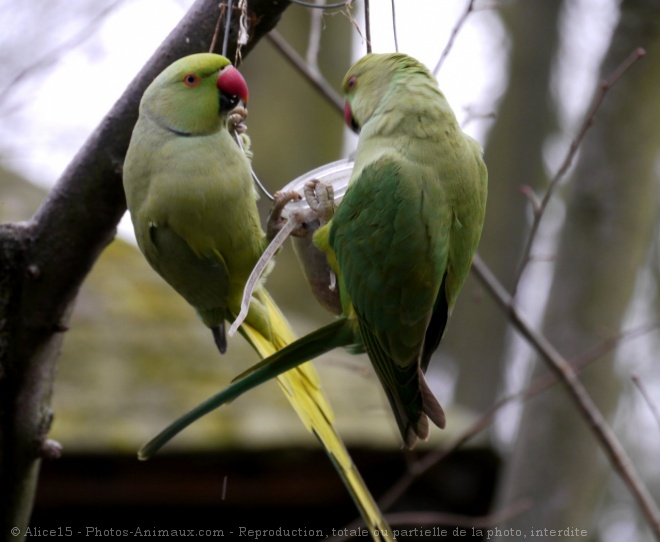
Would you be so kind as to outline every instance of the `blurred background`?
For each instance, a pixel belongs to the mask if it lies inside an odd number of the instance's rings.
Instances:
[[[488,213],[479,254],[516,299],[517,305],[569,361],[580,365],[583,383],[615,429],[656,499],[660,496],[660,367],[658,359],[658,186],[660,179],[660,2],[649,0],[477,1],[454,37],[468,1],[411,0],[395,4],[398,48],[435,68],[448,44],[452,45],[436,76],[464,129],[483,144],[490,177]],[[32,524],[46,527],[71,521],[119,527],[123,517],[138,510],[145,520],[171,521],[172,526],[272,525],[275,510],[278,525],[341,528],[357,515],[332,467],[273,384],[266,385],[192,425],[149,463],[137,463],[135,451],[168,423],[221,388],[258,358],[239,336],[230,342],[228,354],[220,359],[210,335],[191,310],[148,266],[135,246],[126,216],[115,241],[105,250],[80,293],[61,355],[53,400],[55,420],[51,437],[64,445],[63,458],[44,464]],[[588,540],[652,540],[644,520],[562,387],[557,384],[531,397],[523,394],[546,373],[543,364],[476,280],[468,280],[429,372],[431,386],[448,413],[448,427],[412,452],[404,452],[388,406],[366,357],[334,352],[315,362],[337,415],[337,426],[376,498],[423,465],[434,465],[391,505],[413,525],[419,512],[432,512],[437,523],[474,526],[475,519],[447,517],[447,513],[480,518],[492,527],[493,512],[506,511],[502,525],[518,529],[578,527],[589,531]],[[28,220],[83,142],[190,5],[189,0],[0,1],[0,52],[0,220]],[[321,97],[265,38],[240,66],[250,88],[248,127],[255,154],[254,169],[271,192],[310,169],[348,155],[357,141],[343,126],[341,114]],[[276,30],[338,91],[344,72],[367,48],[344,11],[321,12],[291,5]],[[298,333],[305,333],[332,319],[312,298],[290,247],[284,248],[267,285]],[[523,253],[533,220],[533,204],[541,199],[564,162],[602,80],[607,77],[639,46],[648,52],[609,89],[574,160],[547,206],[527,265]],[[391,2],[371,0],[373,51],[395,50]],[[466,445],[440,461],[432,462],[501,399],[514,396]],[[362,27],[362,2],[351,12]],[[265,218],[269,203],[261,198]]]

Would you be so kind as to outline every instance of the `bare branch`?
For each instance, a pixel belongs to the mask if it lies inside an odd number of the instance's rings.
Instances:
[[[660,326],[660,322],[649,322],[651,323],[641,325],[635,328],[622,332],[604,340],[598,344],[584,352],[577,358],[573,361],[572,365],[576,367],[583,367],[617,347],[621,345],[624,341],[628,341],[639,337],[658,329]]]
[[[625,450],[613,432],[578,378],[575,371],[571,366],[545,337],[531,327],[527,321],[515,308],[513,299],[477,254],[474,259],[472,269],[479,280],[496,301],[504,310],[509,320],[527,341],[541,356],[556,375],[565,385],[569,395],[586,421],[609,458],[612,465],[619,474],[642,510],[656,536],[660,539],[660,510],[636,470]]]
[[[460,30],[465,23],[467,19],[474,9],[474,4],[475,0],[468,0],[468,5],[451,32],[449,39],[433,71],[433,75],[437,77],[442,65],[452,49],[457,36]]]
[[[341,98],[320,73],[315,73],[282,36],[278,32],[274,31],[268,34],[268,39],[299,72],[337,109],[343,113],[343,102]]]
[[[515,298],[521,278],[530,260],[531,250],[546,208],[560,181],[566,174],[587,132],[594,122],[596,115],[608,92],[619,79],[640,59],[646,54],[643,48],[637,48],[604,80],[599,85],[598,90],[588,110],[584,120],[577,134],[571,143],[563,162],[551,180],[548,188],[544,196],[534,211],[534,218],[528,239],[524,248],[520,266],[516,275],[513,290],[513,297]]]
[[[209,47],[209,51],[211,54],[215,50],[219,35],[222,21],[224,17],[227,12],[227,4],[222,2],[219,6],[219,11],[218,16],[211,43]],[[228,37],[229,31],[230,17],[228,17],[226,22],[225,31],[225,37]],[[221,53],[224,56],[226,53],[226,46],[223,42],[223,47]]]

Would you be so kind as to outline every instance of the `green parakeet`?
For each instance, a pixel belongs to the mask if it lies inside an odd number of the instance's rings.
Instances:
[[[449,105],[428,70],[416,60],[403,54],[368,55],[355,64],[344,77],[343,88],[346,95],[345,121],[360,133],[353,171],[346,194],[329,224],[315,234],[314,241],[327,255],[339,279],[342,302],[349,321],[357,321],[362,341],[389,400],[402,436],[409,447],[419,438],[426,439],[429,430],[427,417],[440,427],[444,427],[445,415],[423,378],[432,355],[438,346],[459,292],[468,274],[481,234],[485,213],[487,189],[487,173],[480,146],[461,130]]]
[[[238,315],[246,279],[266,246],[265,235],[261,227],[249,161],[232,138],[228,126],[237,106],[247,102],[248,90],[244,79],[225,57],[214,54],[196,54],[178,60],[162,72],[145,91],[124,165],[124,188],[139,247],[153,268],[196,309],[203,322],[211,329],[221,353],[226,349],[224,323]],[[333,412],[320,386],[318,375],[310,363],[278,376],[279,385],[308,429],[318,437],[336,466],[369,527],[386,531],[387,525],[360,476],[333,425]],[[264,287],[260,286],[254,293],[247,317],[239,330],[263,359],[295,339],[291,328]],[[160,447],[152,443],[141,450],[141,457],[146,458]]]
[[[409,448],[429,435],[428,417],[441,428],[446,424],[443,410],[426,383],[424,375],[442,337],[459,292],[467,276],[482,231],[487,194],[487,172],[478,143],[462,132],[452,111],[429,71],[413,58],[399,54],[366,55],[349,70],[342,84],[346,95],[345,120],[360,136],[348,189],[337,209],[318,203],[329,196],[326,188],[316,185],[316,194],[307,199],[325,224],[314,233],[314,243],[326,254],[329,264],[337,276],[343,315],[336,321],[292,343],[245,373],[239,380],[186,415],[176,430],[274,376],[341,345],[366,350],[390,403],[404,442]]]

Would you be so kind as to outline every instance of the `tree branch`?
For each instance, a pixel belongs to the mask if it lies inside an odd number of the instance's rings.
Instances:
[[[6,533],[13,527],[18,527],[23,533],[28,521],[41,457],[47,454],[48,446],[46,439],[52,417],[49,408],[56,362],[72,303],[84,279],[101,252],[114,237],[117,223],[126,210],[122,181],[122,166],[143,91],[157,74],[176,59],[189,54],[208,51],[214,33],[218,12],[218,0],[197,0],[179,24],[162,44],[75,157],[34,217],[28,223],[3,225],[0,229],[0,385],[0,531]],[[290,1],[250,0],[250,41],[243,49],[243,56],[276,24]],[[237,17],[231,27],[229,58],[233,58],[238,30]]]
[[[515,308],[513,299],[490,271],[484,262],[476,255],[473,262],[472,269],[479,280],[505,312],[509,320],[528,342],[544,359],[555,374],[565,385],[569,395],[586,421],[609,458],[612,465],[619,474],[642,510],[656,536],[660,539],[660,510],[636,470],[625,450],[590,397],[571,366],[545,337],[533,329],[522,315]]]
[[[460,30],[465,23],[467,19],[474,9],[474,0],[469,0],[465,10],[457,22],[452,31],[448,41],[432,73],[436,78],[445,60],[448,56],[454,44],[456,38]]]
[[[343,112],[343,102],[340,96],[334,90],[331,86],[318,70],[314,70],[276,30],[268,34],[268,39],[291,65],[308,80],[308,82],[322,94],[331,105]]]
[[[531,252],[544,212],[560,181],[566,174],[587,132],[594,122],[596,115],[608,92],[613,86],[625,73],[635,63],[646,54],[644,49],[637,48],[604,80],[600,84],[583,122],[577,134],[572,141],[563,162],[551,180],[548,188],[540,202],[536,198],[528,187],[523,187],[523,192],[532,202],[534,212],[533,221],[529,235],[523,251],[521,262],[514,282],[513,297],[515,298],[520,280],[531,258]]]

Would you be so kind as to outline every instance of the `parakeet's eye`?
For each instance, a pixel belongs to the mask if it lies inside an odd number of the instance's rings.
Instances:
[[[193,87],[197,85],[199,83],[200,79],[196,74],[189,74],[184,77],[184,84],[189,87]]]
[[[357,83],[357,78],[356,76],[352,76],[348,79],[347,83],[347,87],[348,89],[352,89],[356,87]]]

